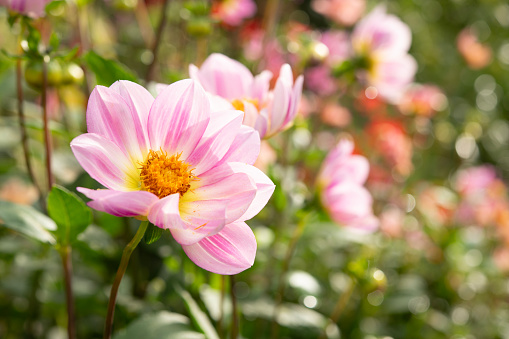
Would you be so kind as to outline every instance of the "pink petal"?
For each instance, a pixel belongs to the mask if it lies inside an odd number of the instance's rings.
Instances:
[[[260,150],[260,137],[257,131],[247,126],[241,126],[239,133],[236,136],[230,147],[230,148],[221,161],[222,163],[229,162],[241,162],[246,163],[251,165],[255,162],[258,157]]]
[[[194,174],[198,176],[213,167],[216,166],[230,148],[232,143],[237,135],[242,124],[242,112],[233,110],[214,113],[214,118],[210,120],[209,124],[197,146],[187,158],[186,161],[192,165],[195,169]]]
[[[244,113],[243,124],[250,127],[254,127],[259,116],[259,112],[258,109],[250,102],[245,100],[243,101],[244,109]]]
[[[214,273],[229,275],[240,273],[253,265],[256,253],[256,240],[252,231],[246,223],[242,222],[236,222],[225,226],[221,232],[215,235],[206,238],[195,244],[187,246],[183,246],[184,251],[193,262],[204,269]]]
[[[214,171],[210,171],[208,175],[203,177],[203,183],[212,182],[211,184],[201,186],[194,189],[192,193],[197,199],[204,200],[214,200],[218,199],[226,201],[226,223],[230,223],[236,221],[247,211],[255,197],[257,188],[253,180],[246,173],[233,173],[218,180],[214,177],[212,180],[211,176],[215,176]]]
[[[149,144],[147,130],[148,118],[150,109],[154,101],[154,97],[143,87],[133,82],[123,80],[115,82],[110,88],[110,89],[120,94],[129,106],[132,112],[137,112],[139,119],[135,120],[136,130],[141,132],[137,133],[140,148],[147,149]]]
[[[269,134],[275,133],[278,129],[282,127],[283,122],[285,121],[290,103],[293,80],[293,78],[291,83],[288,74],[287,76],[289,65],[286,64],[281,67],[281,73],[276,83],[273,94],[273,99],[269,114],[270,114],[269,130]],[[294,77],[290,75],[292,78]]]
[[[208,93],[207,92],[211,107],[211,115],[214,115],[215,112],[218,112],[228,110],[235,110],[235,109],[231,103],[231,102],[219,96],[212,94]]]
[[[161,148],[170,154],[183,152],[183,159],[186,159],[192,152],[198,144],[209,122],[210,110],[210,105],[206,94],[199,84],[193,81],[188,79],[171,84],[160,93],[155,100],[149,113],[148,126],[148,133],[152,150],[158,150]]]
[[[230,162],[229,164],[235,173],[244,173],[248,175],[254,182],[257,188],[256,195],[251,204],[247,210],[238,220],[242,221],[251,219],[263,209],[272,195],[275,189],[275,185],[274,184],[267,175],[265,175],[262,171],[255,167],[247,164]]]
[[[379,226],[379,222],[378,218],[373,215],[368,215],[354,220],[350,222],[346,225],[347,227],[354,228],[360,231],[365,232],[371,233],[377,230]]]
[[[130,105],[119,92],[121,85],[117,85],[112,88],[97,86],[95,88],[90,96],[87,109],[87,128],[88,132],[98,134],[116,143],[125,154],[130,157],[132,162],[135,164],[139,161],[143,161],[145,155],[147,151],[146,134],[144,126],[146,123],[143,111],[139,112],[133,109],[135,105]],[[140,86],[130,86],[133,93],[139,92],[144,93]],[[130,96],[127,92],[123,95]]]
[[[299,105],[301,98],[304,78],[301,74],[296,80],[293,89],[291,97],[290,104],[288,109],[288,113],[285,120],[282,125],[282,128],[287,127],[285,126],[292,122],[297,114]]]
[[[206,237],[217,233],[226,225],[226,211],[229,200],[214,199],[216,200],[202,200],[186,202],[182,202],[180,205],[180,214],[184,223],[184,229],[171,229],[173,236],[177,242],[183,245],[190,245],[196,243]]]
[[[363,156],[357,155],[352,155],[344,159],[340,159],[335,163],[329,164],[330,168],[329,178],[332,183],[347,182],[354,183],[360,185],[364,184],[366,182],[369,172],[369,163],[367,159]]]
[[[253,81],[253,77],[251,73],[244,65],[237,61],[229,58],[223,54],[214,53],[207,58],[197,73],[200,82],[207,91],[213,94],[218,95],[231,101],[231,100],[245,97],[250,93],[249,91]],[[193,78],[196,76],[195,71],[190,69]]]
[[[106,187],[119,191],[126,191],[136,189],[139,185],[139,180],[138,171],[135,165],[131,162],[117,145],[111,141],[99,135],[92,133],[87,133],[79,136],[72,140],[71,144],[71,148],[78,161],[85,170],[94,179]]]
[[[148,220],[155,225],[163,229],[185,229],[185,226],[180,216],[179,207],[179,202],[180,194],[172,194],[161,199],[153,205],[149,212],[148,216]]]
[[[327,190],[324,202],[328,207],[332,217],[337,222],[346,224],[358,218],[373,214],[372,213],[372,198],[369,192],[364,187],[353,184],[344,183],[344,184],[334,186],[328,189]]]
[[[265,70],[254,78],[252,87],[250,97],[258,100],[260,103],[265,101],[270,87],[270,81],[273,76],[272,72]]]
[[[117,216],[124,217],[140,216],[147,216],[151,206],[159,200],[159,198],[153,194],[145,191],[133,191],[125,192],[110,190],[95,190],[79,187],[76,189],[92,200],[87,204],[92,208]]]

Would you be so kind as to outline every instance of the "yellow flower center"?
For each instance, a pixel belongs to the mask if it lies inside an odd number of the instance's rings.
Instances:
[[[256,99],[245,98],[241,100],[239,99],[235,99],[231,101],[231,102],[233,106],[236,110],[245,111],[245,108],[244,101],[248,102],[252,104],[256,107],[257,110],[260,110],[259,104],[259,100],[257,99]]]
[[[141,185],[142,190],[150,192],[162,198],[172,194],[178,193],[182,196],[190,189],[192,181],[199,179],[191,173],[193,169],[189,169],[190,165],[179,159],[182,153],[168,156],[167,152],[161,150],[156,152],[151,149],[146,159],[142,164],[140,175]]]

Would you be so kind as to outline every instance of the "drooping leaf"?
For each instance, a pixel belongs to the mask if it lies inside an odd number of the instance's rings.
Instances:
[[[88,225],[92,222],[92,215],[90,210],[80,198],[75,194],[62,187],[54,185],[48,196],[48,213],[58,226],[56,232],[58,241],[62,244],[67,244],[74,241],[80,233],[84,231]]]
[[[150,224],[145,234],[144,239],[145,243],[147,244],[151,244],[159,240],[163,233],[163,229],[160,228],[154,225]]]
[[[138,81],[137,77],[125,66],[120,63],[116,61],[103,58],[93,51],[90,51],[83,56],[83,57],[89,68],[96,76],[97,82],[100,85],[109,86],[118,80],[129,80],[134,82]]]
[[[128,326],[114,335],[113,339],[137,339],[141,338],[146,339],[205,339],[205,336],[201,333],[193,331],[188,318],[180,314],[167,312],[168,311],[161,311],[157,313],[147,314],[134,321]]]
[[[0,225],[11,229],[31,238],[35,239],[42,242],[53,244],[56,242],[50,231],[57,229],[54,221],[42,213],[30,206],[20,205],[5,201],[0,201]]]
[[[214,327],[210,321],[208,317],[200,308],[196,302],[188,292],[177,286],[176,289],[184,301],[192,319],[205,335],[209,339],[219,339],[219,336]]]

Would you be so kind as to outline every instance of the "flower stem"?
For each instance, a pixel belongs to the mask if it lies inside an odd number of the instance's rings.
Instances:
[[[47,64],[49,57],[45,56],[42,64],[43,72],[43,85],[41,97],[41,103],[43,111],[43,121],[44,137],[44,141],[46,153],[46,168],[47,176],[48,192],[51,191],[54,181],[51,169],[51,136],[49,128],[48,114],[47,109],[47,89],[48,85],[47,70]]]
[[[127,245],[124,249],[118,270],[116,274],[114,282],[111,289],[104,332],[103,338],[107,339],[111,338],[113,324],[113,320],[116,300],[119,287],[128,265],[130,257],[132,253],[137,246],[144,235],[147,229],[149,222],[147,221],[142,221],[134,237]]]
[[[28,136],[26,131],[23,104],[24,96],[23,98],[22,77],[22,69],[21,60],[17,60],[16,67],[17,94],[18,108],[18,112],[22,144],[24,155],[25,162],[28,174],[30,179],[39,192],[39,196],[42,196],[39,187],[36,182],[34,172],[32,167],[29,153]]]
[[[292,237],[288,246],[286,254],[282,264],[282,268],[279,276],[277,292],[275,298],[275,302],[272,320],[271,331],[271,338],[274,339],[278,338],[279,327],[277,321],[278,316],[284,293],[285,289],[285,282],[286,274],[289,268],[290,262],[295,250],[297,243],[301,236],[309,218],[311,214],[307,214],[304,218],[301,219],[297,226],[294,230]]]
[[[338,321],[340,316],[348,303],[356,285],[356,281],[352,279],[352,280],[349,285],[347,290],[343,292],[339,298],[331,315],[329,324],[334,324]],[[319,338],[321,339],[325,339],[327,336],[326,331],[327,333],[326,327]]]
[[[63,267],[65,284],[66,300],[68,315],[68,339],[74,339],[76,336],[76,327],[74,303],[73,297],[72,280],[72,270],[71,247],[68,245],[66,245],[61,248],[60,253]]]
[[[235,281],[234,275],[230,275],[230,293],[232,305],[232,318],[231,335],[231,339],[237,339],[238,335],[238,328],[239,324],[237,307],[237,302],[234,289]]]
[[[217,322],[218,323],[217,327],[217,331],[220,338],[223,338],[223,329],[224,309],[225,290],[226,286],[226,277],[223,275],[221,275],[221,290],[220,295],[219,318]]]
[[[166,13],[170,0],[164,0],[161,16],[161,19],[157,28],[155,40],[153,42],[152,49],[152,53],[153,57],[148,69],[146,77],[146,83],[150,82],[153,78],[154,71],[157,61],[157,56],[159,47],[161,44],[161,42],[165,24],[166,26],[167,17]]]

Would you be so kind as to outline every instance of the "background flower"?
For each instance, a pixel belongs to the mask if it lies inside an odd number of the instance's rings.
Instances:
[[[256,129],[262,138],[267,138],[288,127],[296,116],[302,90],[303,80],[302,76],[297,77],[294,85],[292,70],[288,64],[283,65],[273,90],[269,90],[272,73],[266,70],[254,77],[248,69],[240,63],[221,54],[216,53],[208,57],[200,68],[191,65],[189,71],[191,78],[201,83],[206,91],[211,94],[219,96],[229,101],[234,108],[244,112],[243,123]]]

